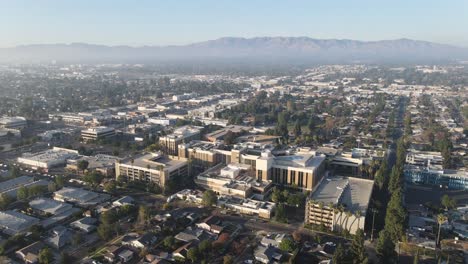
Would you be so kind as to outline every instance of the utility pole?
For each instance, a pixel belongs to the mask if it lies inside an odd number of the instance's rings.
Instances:
[[[374,208],[371,209],[371,210],[373,214],[372,226],[371,233],[371,242],[373,242],[374,227],[375,219],[375,213],[379,211],[378,210]]]

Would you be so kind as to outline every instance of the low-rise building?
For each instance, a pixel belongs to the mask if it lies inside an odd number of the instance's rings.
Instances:
[[[29,202],[29,206],[36,212],[41,215],[45,216],[50,215],[57,215],[65,213],[71,210],[74,207],[70,204],[61,202],[48,198],[38,198]]]
[[[365,219],[368,206],[372,192],[374,181],[358,178],[335,176],[331,176],[323,179],[322,181],[307,200],[306,205],[305,220],[305,224],[323,226],[333,231],[337,231],[346,230],[354,235],[358,229],[364,229]]]
[[[80,156],[76,158],[72,159],[68,159],[67,162],[66,168],[70,170],[77,171],[79,170],[78,165],[82,160],[87,161],[88,165],[87,170],[90,171],[97,171],[107,177],[115,175],[115,163],[120,159],[119,157],[103,154],[98,154],[94,156]]]
[[[47,170],[47,169],[58,166],[65,165],[67,160],[74,158],[78,156],[78,151],[74,150],[67,149],[63,148],[55,147],[51,149],[40,152],[31,154],[32,153],[27,153],[23,154],[23,156],[18,158],[17,160],[20,164],[31,167],[35,169],[39,169],[39,168]]]
[[[219,196],[218,198],[217,205],[220,207],[224,207],[238,212],[239,213],[247,215],[256,215],[262,218],[269,219],[273,216],[273,212],[276,207],[275,203],[270,202],[266,201],[260,201],[248,198],[244,199],[236,197],[230,196]]]
[[[93,206],[106,201],[110,199],[110,195],[101,193],[94,192],[79,188],[69,187],[65,187],[60,190],[54,192],[54,199],[61,202],[69,202],[78,205],[82,207],[86,207]]]
[[[32,226],[39,223],[39,219],[23,214],[19,212],[13,211],[0,211],[0,228],[3,233],[10,235],[15,235],[26,232]]]
[[[409,165],[405,165],[404,173],[405,181],[410,184],[420,184],[432,186],[436,186],[441,188],[445,188],[457,190],[468,190],[468,171],[464,170],[438,169],[435,168],[421,167]]]
[[[70,223],[70,225],[71,227],[77,229],[86,233],[89,233],[97,229],[98,220],[95,218],[89,217],[85,217]]]
[[[39,241],[36,242],[16,251],[16,256],[23,261],[28,264],[33,264],[38,263],[39,259],[39,253],[42,249],[46,247],[46,246],[43,242]]]
[[[443,157],[441,153],[442,152],[424,151],[420,151],[413,149],[409,149],[408,151],[407,149],[406,160],[406,164],[422,167],[426,167],[437,168],[441,169],[442,167],[443,161]]]
[[[81,136],[84,141],[93,141],[114,137],[116,134],[115,129],[111,127],[106,127],[103,126],[99,127],[95,127],[86,129],[81,131]]]
[[[15,129],[21,129],[27,126],[27,120],[23,117],[3,117],[1,118],[0,119],[0,127],[4,128]]]
[[[196,184],[205,189],[208,189],[213,191],[220,195],[227,195],[236,196],[242,198],[248,198],[254,193],[261,195],[267,194],[270,190],[272,186],[271,181],[257,181],[254,177],[255,172],[252,170],[250,165],[236,163],[232,163],[228,165],[220,164],[197,176],[195,180]]]

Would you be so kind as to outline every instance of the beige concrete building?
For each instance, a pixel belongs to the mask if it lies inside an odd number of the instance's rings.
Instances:
[[[152,182],[157,184],[163,188],[169,179],[176,176],[186,176],[189,172],[187,159],[176,157],[163,155],[160,153],[151,153],[128,159],[115,163],[116,177],[122,176],[131,181],[135,181]]]
[[[191,164],[191,168],[197,172],[202,172],[220,163],[226,164],[226,154],[223,154],[223,152],[229,153],[229,151],[224,151],[224,145],[219,144],[211,142],[194,140],[189,143],[183,144],[179,144],[178,149],[178,156],[190,160]]]
[[[264,152],[256,160],[256,175],[257,179],[262,181],[269,180],[276,184],[290,186],[305,190],[312,191],[317,185],[323,177],[325,170],[325,161],[326,157],[323,155],[318,155],[313,151],[301,149],[289,155],[279,156],[274,156],[269,152]]]
[[[364,229],[367,208],[369,203],[372,192],[374,181],[365,179],[348,177],[335,176],[333,177],[327,177],[322,180],[316,189],[307,200],[305,212],[305,219],[304,223],[310,225],[324,226],[328,229],[334,231],[339,231],[346,230],[354,235],[358,229]]]
[[[249,165],[236,163],[232,163],[228,165],[220,164],[195,177],[195,183],[204,189],[208,189],[213,191],[220,195],[228,195],[243,198],[247,198],[255,194],[262,197],[268,193],[272,186],[271,181],[256,181],[254,177],[254,173]]]
[[[116,134],[115,129],[111,127],[105,127],[101,126],[103,127],[95,127],[86,129],[81,131],[81,136],[84,141],[92,141],[109,138],[114,137]]]
[[[159,143],[166,154],[175,156],[178,155],[178,147],[180,144],[187,143],[193,140],[199,140],[202,127],[194,126],[184,126],[176,129],[173,133],[159,138]]]

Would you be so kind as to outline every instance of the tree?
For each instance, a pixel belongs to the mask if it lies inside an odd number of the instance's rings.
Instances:
[[[313,117],[310,117],[309,121],[308,122],[307,126],[309,130],[309,134],[313,134],[315,131],[315,127],[316,125]]]
[[[339,243],[333,255],[332,259],[333,263],[344,263],[346,260],[346,253],[341,243]]]
[[[288,238],[284,238],[279,245],[279,248],[284,251],[289,252],[291,252],[295,250],[296,246],[292,240]]]
[[[95,187],[101,183],[103,179],[104,178],[102,174],[96,171],[91,172],[87,173],[83,179],[83,180],[89,184],[93,187]]]
[[[29,228],[29,232],[31,232],[31,237],[34,239],[39,240],[41,236],[44,232],[44,228],[40,225],[34,225]]]
[[[199,252],[205,256],[208,256],[211,251],[212,247],[212,244],[210,240],[202,240],[198,246],[198,248]]]
[[[415,255],[413,260],[413,264],[419,264],[419,250],[417,250],[416,255]]]
[[[452,209],[456,207],[456,201],[448,196],[447,194],[446,194],[442,196],[441,201],[442,206],[444,206],[446,210]]]
[[[440,246],[440,236],[441,228],[442,224],[443,224],[447,221],[447,217],[446,216],[442,214],[438,214],[437,217],[438,228],[438,232],[436,244],[439,246]]]
[[[275,188],[274,186],[273,191],[271,196],[272,202],[277,203],[282,202],[282,194],[280,190],[276,187]]]
[[[72,244],[75,246],[79,246],[83,241],[83,237],[81,233],[80,232],[76,232],[72,238]]]
[[[78,160],[77,167],[80,170],[84,173],[84,171],[88,168],[89,164],[90,163],[86,160],[80,160],[79,162]]]
[[[173,236],[167,236],[163,241],[163,243],[164,247],[168,249],[172,249],[175,243],[175,240]]]
[[[299,120],[296,120],[293,132],[294,132],[295,137],[297,138],[302,134],[301,127]]]
[[[27,199],[29,195],[28,190],[25,186],[22,186],[18,188],[17,193],[17,198],[18,200],[22,200]]]
[[[115,181],[111,181],[107,182],[104,186],[104,190],[109,193],[113,194],[115,193],[117,189],[117,185]]]
[[[59,189],[63,187],[64,185],[64,179],[62,175],[58,175],[57,177],[56,175],[55,182],[56,184]]]
[[[217,197],[216,192],[215,194],[212,190],[208,190],[203,193],[202,201],[203,205],[207,206],[211,206],[216,204],[217,202]]]
[[[10,171],[9,174],[10,172],[10,177],[12,178],[16,178],[20,176],[20,171],[18,167],[13,166]]]
[[[400,167],[395,165],[396,166],[393,166],[391,171],[389,184],[388,189],[390,193],[392,193],[398,189],[401,188],[402,183],[401,182],[402,177],[401,176],[403,172],[401,168],[400,170]]]
[[[55,192],[57,190],[57,186],[56,183],[52,182],[49,182],[48,186],[47,189],[48,187],[48,192]]]
[[[199,254],[198,249],[197,247],[193,247],[189,249],[187,253],[187,258],[193,262],[191,263],[193,263],[197,262],[199,258]]]
[[[114,231],[110,225],[102,223],[102,225],[101,223],[97,229],[98,234],[102,240],[106,241],[110,239],[113,235],[113,233]]]
[[[391,237],[386,230],[382,230],[379,234],[379,235],[376,247],[376,251],[378,255],[380,262],[378,263],[387,264],[393,264],[397,262],[397,254],[395,250],[395,245],[391,238]]]
[[[299,230],[295,230],[292,234],[292,236],[295,242],[300,243],[302,240],[302,235]]]
[[[47,247],[46,247],[39,251],[38,259],[40,264],[48,264],[53,262],[53,255],[49,248]]]
[[[138,215],[138,222],[139,224],[144,226],[146,225],[148,221],[150,216],[148,207],[141,205],[139,206]]]
[[[223,264],[233,264],[234,262],[233,257],[230,255],[225,255],[223,258]]]
[[[275,216],[275,220],[282,223],[286,223],[287,222],[287,218],[285,210],[284,205],[280,204],[278,204],[276,208]]]
[[[297,193],[288,196],[287,201],[288,205],[293,206],[299,207],[303,205],[305,200],[305,198],[303,194],[301,193]]]
[[[0,195],[0,209],[5,210],[6,210],[9,205],[15,201],[15,199],[8,195],[9,194],[4,193]]]
[[[402,196],[403,198],[401,188],[393,193],[388,204],[385,219],[385,228],[393,241],[399,241],[404,234],[404,224],[406,221],[406,212],[402,205]]]
[[[230,130],[228,131],[227,132],[224,137],[224,141],[225,145],[231,145],[235,143],[235,134]]]
[[[353,239],[351,247],[351,253],[353,257],[353,263],[358,264],[364,263],[367,262],[367,256],[364,244],[365,239],[363,230],[362,229],[358,229]]]
[[[73,263],[73,257],[68,254],[69,253],[63,252],[62,252],[60,256],[59,264],[66,264]]]

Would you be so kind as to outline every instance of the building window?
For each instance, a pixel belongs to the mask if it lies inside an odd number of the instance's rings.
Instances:
[[[298,178],[299,181],[298,184],[299,187],[303,187],[303,174],[304,174],[303,172],[299,172],[298,175],[299,180]]]

